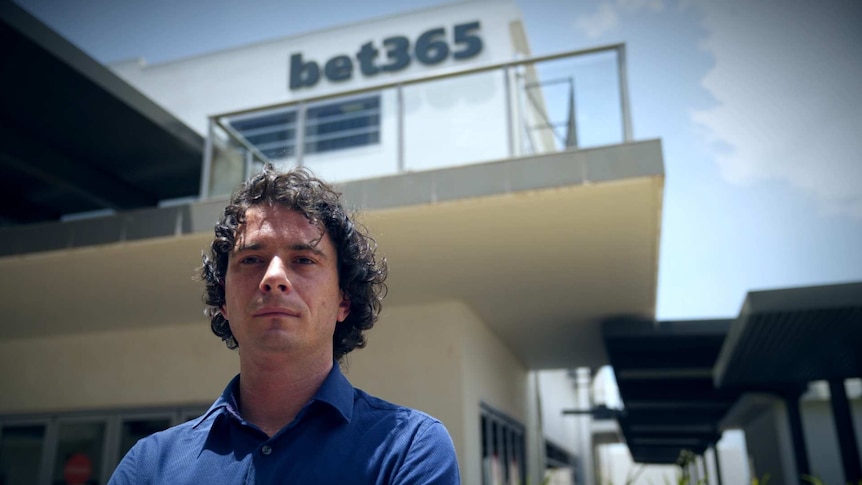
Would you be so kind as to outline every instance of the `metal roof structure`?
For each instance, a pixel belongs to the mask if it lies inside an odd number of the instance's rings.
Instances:
[[[0,208],[0,225],[13,225],[56,220],[67,214],[105,210],[124,210],[155,206],[162,200],[198,196],[204,139],[103,66],[12,2],[0,2],[0,44],[4,48],[0,60],[0,188],[5,202]]]
[[[746,388],[760,390],[780,385],[805,383],[817,380],[845,379],[862,376],[862,283],[843,284],[749,292],[739,316],[731,326],[714,371],[715,383],[722,388]]]
[[[726,390],[772,392],[783,397],[787,406],[791,436],[798,474],[810,474],[810,468],[799,408],[799,396],[810,381],[828,380],[831,393],[830,399],[846,481],[854,483],[862,478],[858,440],[855,434],[844,382],[848,378],[862,377],[862,282],[751,292],[747,296],[739,316],[731,325],[714,370],[714,379],[717,386]]]
[[[676,463],[684,449],[699,455],[717,442],[730,416],[746,416],[744,393],[767,393],[782,398],[786,404],[797,470],[801,474],[810,473],[798,401],[810,381],[829,380],[832,406],[846,479],[852,482],[862,477],[857,444],[844,385],[844,380],[862,376],[862,283],[852,283],[749,292],[739,316],[732,320],[655,322],[641,317],[617,317],[603,321],[603,336],[625,408],[617,417],[634,461],[644,463]]]
[[[676,321],[658,322],[638,317],[619,317],[603,321],[603,338],[625,408],[618,420],[634,462],[675,464],[684,449],[700,455],[720,438],[719,422],[738,397],[737,392],[717,390],[713,384],[712,370],[730,324],[730,320]]]

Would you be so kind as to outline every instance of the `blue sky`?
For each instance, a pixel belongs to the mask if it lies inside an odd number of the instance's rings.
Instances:
[[[657,311],[660,320],[736,316],[746,293],[751,290],[862,280],[862,88],[862,3],[857,0],[724,0],[517,0],[533,54],[539,55],[626,41],[635,139],[662,138],[666,170]],[[351,2],[334,0],[310,2],[262,0],[249,1],[211,0],[206,2],[82,0],[15,0],[103,64],[143,56],[150,64],[444,3],[432,0]]]

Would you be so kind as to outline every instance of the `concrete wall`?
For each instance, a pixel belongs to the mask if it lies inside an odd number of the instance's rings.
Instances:
[[[462,350],[464,357],[463,374],[464,372],[462,409],[464,418],[464,445],[465,449],[462,482],[468,484],[481,484],[481,435],[480,402],[489,405],[527,426],[530,422],[528,412],[528,376],[526,368],[490,329],[467,308],[464,306],[464,317],[462,331]]]
[[[679,474],[679,468],[674,465],[653,465],[645,466],[633,462],[627,446],[622,443],[601,445],[597,447],[597,459],[599,466],[598,476],[595,483],[602,485],[627,485],[633,477],[638,477],[634,484],[658,484],[677,483],[677,478]],[[730,485],[731,482],[724,482]]]
[[[827,484],[839,484],[844,483],[843,469],[841,461],[841,457],[833,415],[830,402],[823,400],[803,400],[801,406],[802,418],[811,473],[821,479]],[[857,442],[862,441],[862,400],[854,399],[851,403]],[[860,459],[862,459],[862,451],[860,451]]]
[[[786,408],[783,402],[778,402],[745,425],[744,429],[746,444],[752,467],[750,471],[752,478],[762,479],[765,474],[770,474],[770,483],[794,483],[798,481],[791,441]]]
[[[238,371],[238,359],[236,352],[228,350],[210,331],[207,322],[159,326],[143,329],[0,341],[0,396],[0,414],[24,412],[28,413],[121,407],[139,407],[184,404],[210,404],[221,392],[227,383]]]
[[[569,377],[569,371],[564,369],[539,371],[538,375],[541,398],[542,412],[542,425],[544,434],[546,438],[573,455],[582,455],[579,446],[580,438],[578,426],[578,416],[564,416],[561,412],[565,409],[579,409],[574,380]]]
[[[791,483],[798,479],[784,401],[777,401],[747,423],[744,428],[747,452],[752,464],[751,476],[761,478],[768,472],[773,483]],[[842,463],[830,401],[825,383],[812,383],[809,393],[799,402],[807,454],[811,473],[827,484],[844,482]],[[862,436],[862,397],[853,386],[848,385],[848,392],[857,440]]]
[[[721,474],[723,484],[744,484],[751,483],[749,472],[748,458],[745,445],[745,436],[741,430],[726,430],[716,445],[719,455]],[[710,448],[705,455],[705,461],[709,478],[709,485],[718,485],[718,480],[715,465],[714,449]]]

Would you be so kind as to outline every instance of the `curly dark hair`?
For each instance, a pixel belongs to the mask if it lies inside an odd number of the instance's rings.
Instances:
[[[224,285],[229,255],[235,246],[238,227],[245,222],[246,211],[253,206],[264,204],[278,204],[301,213],[310,221],[325,230],[337,251],[339,286],[350,303],[350,310],[346,320],[337,324],[333,337],[334,358],[338,360],[356,348],[363,348],[367,344],[363,332],[373,327],[381,308],[381,302],[386,293],[385,281],[387,270],[385,257],[376,261],[376,242],[361,225],[354,223],[342,205],[341,195],[325,182],[312,175],[308,170],[301,168],[279,173],[268,163],[260,173],[252,177],[235,190],[222,216],[214,228],[215,236],[203,258],[203,265],[200,271],[201,279],[205,282],[204,301],[206,305],[205,314],[210,318],[212,332],[222,339],[230,349],[238,348],[238,343],[233,336],[228,322],[219,309],[226,303]]]

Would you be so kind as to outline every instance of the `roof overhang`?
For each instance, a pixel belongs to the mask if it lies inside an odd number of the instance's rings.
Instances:
[[[466,302],[529,369],[599,366],[608,362],[601,342],[600,321],[612,314],[654,315],[663,179],[660,142],[649,141],[359,181],[341,185],[347,201],[365,209],[361,220],[370,228],[390,266],[389,293],[383,307],[456,300]],[[139,327],[202,319],[201,285],[191,279],[225,200],[213,200],[184,206],[130,212],[111,217],[23,228],[6,228],[0,236],[0,288],[4,295],[4,338]]]
[[[842,380],[862,375],[862,282],[751,292],[746,298],[739,316],[732,324],[714,370],[715,383],[720,387],[767,391],[789,386],[804,389],[808,382],[818,380]]]
[[[630,317],[620,317],[607,320],[603,327],[604,339],[625,409],[619,418],[620,426],[634,461],[642,463],[676,463],[682,451],[687,450],[699,454],[719,440],[721,433],[720,422],[739,396],[735,393],[716,389],[712,381],[712,370],[730,324],[730,320],[715,320],[656,322],[647,319]]]
[[[4,47],[0,60],[0,188],[5,202],[0,208],[0,226],[55,220],[67,214],[105,210],[119,211],[155,205],[162,200],[196,196],[199,192],[203,145],[202,137],[22,9],[11,2],[0,2],[0,44]]]

